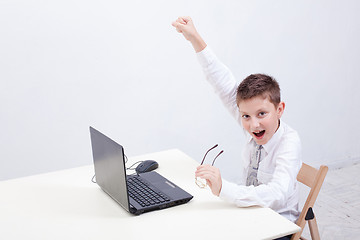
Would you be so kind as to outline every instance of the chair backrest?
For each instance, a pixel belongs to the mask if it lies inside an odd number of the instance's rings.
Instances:
[[[307,186],[311,188],[311,189],[305,203],[299,218],[296,224],[301,227],[301,231],[293,235],[292,240],[299,239],[304,228],[306,222],[305,218],[307,214],[309,209],[313,207],[322,185],[328,170],[328,167],[323,165],[318,169],[316,169],[304,163],[303,163],[301,168],[297,176],[297,180]]]

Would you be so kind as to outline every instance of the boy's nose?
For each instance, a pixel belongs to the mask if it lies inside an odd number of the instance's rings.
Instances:
[[[251,124],[252,129],[255,130],[260,126],[260,121],[257,119],[252,119]]]

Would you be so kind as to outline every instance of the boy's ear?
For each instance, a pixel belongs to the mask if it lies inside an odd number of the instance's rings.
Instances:
[[[280,119],[285,109],[285,103],[284,102],[280,102],[277,109],[277,114],[279,119]]]

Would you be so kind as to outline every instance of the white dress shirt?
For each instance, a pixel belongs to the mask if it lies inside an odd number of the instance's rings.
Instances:
[[[282,121],[278,129],[272,137],[263,147],[257,175],[260,186],[245,186],[247,174],[250,163],[251,155],[254,151],[256,145],[251,135],[247,133],[248,140],[243,151],[243,168],[239,170],[243,179],[242,180],[242,186],[222,179],[222,188],[220,193],[220,197],[235,204],[240,207],[244,207],[257,205],[271,208],[291,221],[295,222],[299,216],[300,213],[298,204],[299,200],[298,185],[296,178],[302,164],[301,157],[301,142],[297,133]],[[236,94],[238,85],[230,70],[218,60],[209,47],[196,54],[208,81],[214,88],[225,106],[241,126],[241,117],[236,102]]]

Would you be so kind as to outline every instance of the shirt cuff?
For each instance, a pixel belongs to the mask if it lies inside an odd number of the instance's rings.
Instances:
[[[223,179],[222,182],[222,187],[220,192],[219,197],[229,202],[235,202],[234,191],[234,187],[231,185],[234,185],[234,183],[231,183]]]
[[[196,54],[199,62],[202,67],[205,68],[209,66],[214,60],[215,59],[215,55],[214,54],[209,46],[206,46],[203,50],[197,53]]]

